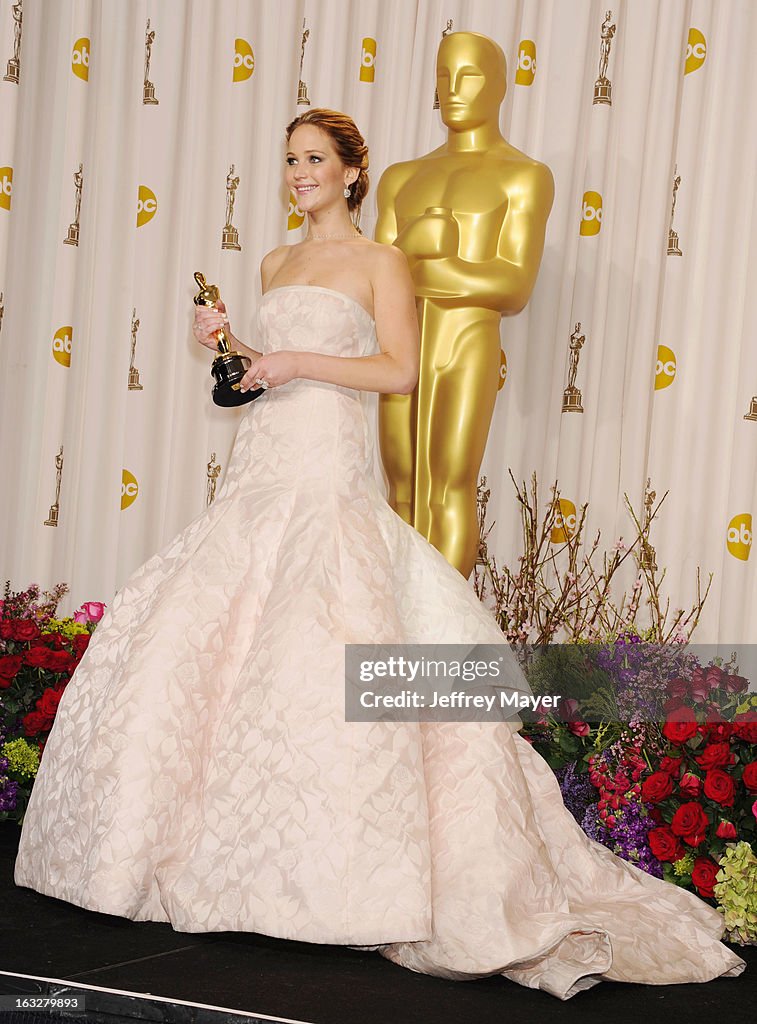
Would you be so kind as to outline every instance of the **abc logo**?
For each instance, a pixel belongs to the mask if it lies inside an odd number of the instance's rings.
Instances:
[[[507,374],[507,362],[505,353],[503,349],[500,349],[500,363],[499,370],[498,391],[501,390],[506,380]]]
[[[571,538],[575,532],[577,524],[576,508],[573,502],[567,499],[560,498],[555,506],[555,515],[554,524],[551,531],[550,542],[564,542]]]
[[[288,210],[288,230],[295,230],[302,226],[304,219],[304,214],[297,205],[297,198],[295,193],[290,190]]]
[[[676,374],[676,358],[673,350],[663,345],[659,345],[658,348],[655,375],[655,390],[664,389],[672,384]]]
[[[89,56],[90,46],[90,38],[82,37],[75,42],[72,52],[71,64],[73,73],[82,80],[88,81]]]
[[[707,47],[705,38],[702,32],[695,28],[690,28],[687,43],[684,75],[699,69],[703,64],[706,57]]]
[[[10,166],[0,167],[0,208],[10,211],[11,207],[12,187],[13,170]]]
[[[143,225],[150,221],[154,216],[158,207],[156,196],[147,186],[140,185],[138,192],[137,223],[138,227]]]
[[[727,548],[730,554],[737,558],[746,561],[749,557],[752,541],[752,513],[743,513],[733,517],[728,525],[727,534]]]
[[[598,193],[594,191],[586,191],[583,196],[581,225],[580,230],[580,235],[597,235],[601,229],[602,211],[602,196]]]
[[[134,475],[126,469],[122,469],[121,507],[122,510],[130,506],[135,500],[138,494],[138,483]]]
[[[376,51],[376,40],[371,37],[364,37],[362,41],[361,60],[361,64],[359,78],[360,81],[369,82],[374,82]]]
[[[515,83],[521,85],[530,86],[533,82],[536,69],[536,50],[535,43],[531,40],[522,40],[519,45],[518,61],[515,79]]]
[[[249,80],[254,70],[254,55],[250,44],[244,39],[236,37],[233,70],[233,83]]]
[[[52,349],[52,353],[55,360],[60,364],[66,367],[70,367],[70,360],[72,345],[72,334],[73,330],[72,326],[64,326],[59,328],[53,336]]]

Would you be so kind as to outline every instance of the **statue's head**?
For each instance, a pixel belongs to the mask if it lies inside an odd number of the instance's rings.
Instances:
[[[436,67],[437,88],[442,120],[447,126],[456,130],[466,130],[490,121],[498,122],[500,105],[505,95],[507,71],[505,53],[494,40],[482,34],[471,32],[453,32],[443,37],[438,48]]]

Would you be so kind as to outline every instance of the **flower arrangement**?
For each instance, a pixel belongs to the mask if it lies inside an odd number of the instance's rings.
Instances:
[[[21,822],[60,699],[70,678],[88,646],[90,637],[106,608],[101,602],[85,602],[71,618],[54,618],[59,601],[69,588],[61,582],[50,591],[41,592],[37,583],[18,593],[10,591],[10,582],[6,581],[3,599],[0,603],[0,820],[11,818]]]

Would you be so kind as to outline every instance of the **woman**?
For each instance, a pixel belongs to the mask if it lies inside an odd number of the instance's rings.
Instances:
[[[133,574],[113,599],[61,700],[25,818],[15,873],[16,883],[88,908],[137,920],[169,921],[178,932],[234,930],[371,949],[412,970],[462,980],[496,974],[565,999],[605,978],[654,985],[740,975],[746,964],[721,942],[721,915],[690,893],[651,877],[587,838],[565,807],[553,772],[509,722],[345,722],[345,644],[497,644],[508,688],[523,690],[522,672],[494,620],[458,572],[390,508],[373,474],[374,446],[361,396],[364,392],[410,392],[418,376],[418,335],[412,281],[402,252],[364,239],[349,218],[367,192],[367,149],[352,121],[341,113],[313,108],[287,126],[286,182],[309,217],[304,242],[275,249],[264,258],[258,320],[259,351],[234,342],[253,359],[243,384],[267,389],[243,414],[222,488],[211,506]],[[214,331],[228,322],[226,312],[197,308],[194,331],[199,342],[215,349]]]

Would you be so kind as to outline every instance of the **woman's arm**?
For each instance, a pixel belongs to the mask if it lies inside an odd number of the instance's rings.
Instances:
[[[419,367],[419,332],[413,283],[405,254],[395,246],[385,245],[377,258],[372,280],[376,327],[380,354],[360,357],[333,356],[315,352],[283,351],[266,354],[249,368],[242,383],[242,390],[252,387],[255,378],[262,377],[275,386],[297,377],[368,391],[393,394],[410,394],[417,384]]]

